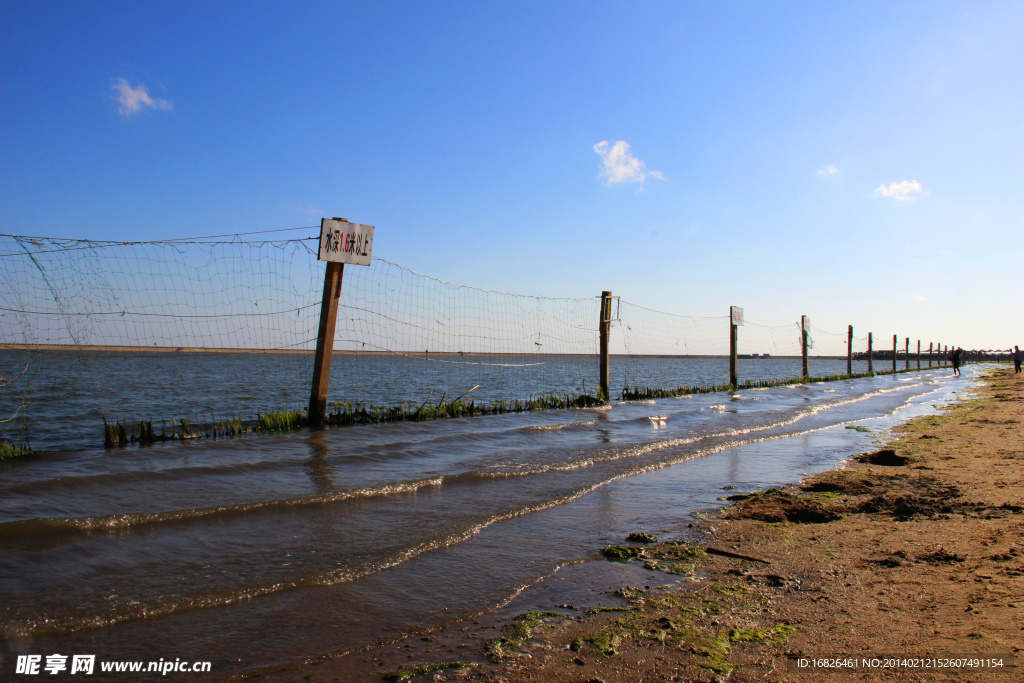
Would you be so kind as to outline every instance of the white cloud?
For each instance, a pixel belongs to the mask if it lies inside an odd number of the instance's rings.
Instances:
[[[923,302],[927,302],[931,300],[927,297],[919,295],[913,295],[912,298],[915,301]]]
[[[296,205],[295,209],[300,212],[315,216],[323,216],[324,212],[317,208],[310,205]]]
[[[896,201],[911,201],[915,200],[920,196],[925,196],[929,193],[924,190],[918,181],[914,180],[905,180],[900,182],[893,182],[889,186],[881,185],[874,190],[873,197],[879,197],[890,198]]]
[[[166,100],[159,98],[152,98],[145,84],[139,83],[134,89],[125,78],[119,78],[112,86],[116,94],[111,97],[118,105],[119,114],[127,118],[132,116],[147,108],[162,110],[172,110],[172,104]]]
[[[648,170],[643,162],[632,155],[629,144],[624,141],[615,141],[611,144],[607,141],[601,141],[593,146],[594,151],[601,157],[603,168],[599,176],[607,186],[618,185],[628,183],[638,183],[642,186],[647,177],[653,177],[664,181],[664,177],[660,172]]]
[[[822,169],[818,169],[817,172],[820,175],[829,176],[834,175],[839,173],[838,168],[834,165],[830,165],[827,167]]]

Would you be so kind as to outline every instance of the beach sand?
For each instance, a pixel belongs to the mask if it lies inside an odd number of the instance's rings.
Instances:
[[[250,675],[246,681],[357,681],[414,680],[518,683],[528,681],[620,682],[649,681],[1024,681],[1024,393],[1024,376],[998,369],[968,397],[937,415],[915,419],[899,428],[897,440],[841,470],[826,472],[782,489],[755,494],[690,527],[686,537],[652,543],[622,542],[640,554],[624,561],[592,562],[565,568],[548,581],[523,593],[505,608],[432,634],[422,634],[364,651]]]

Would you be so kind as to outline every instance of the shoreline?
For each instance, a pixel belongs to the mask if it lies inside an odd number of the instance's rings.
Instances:
[[[1,343],[0,350],[44,351],[70,353],[107,353],[218,354],[282,354],[315,355],[315,349],[275,348],[192,347],[184,346],[141,346]],[[563,353],[460,351],[375,350],[333,349],[332,355],[423,357],[514,357],[599,358],[596,353]],[[729,360],[729,354],[627,354],[611,352],[610,358],[705,359]],[[739,354],[739,360],[801,360],[801,355],[763,355]],[[846,360],[846,355],[811,355],[810,360]],[[883,357],[876,354],[875,360],[891,360],[891,355]],[[936,357],[935,366],[948,365],[947,361],[940,362]],[[921,369],[931,368],[922,364],[929,359],[923,355]],[[867,357],[859,358],[855,355],[853,361],[866,361]],[[916,363],[916,357],[912,354],[910,363]],[[907,360],[901,355],[898,362]]]
[[[1022,489],[1024,381],[998,367],[967,398],[936,415],[915,418],[895,430],[900,436],[870,461],[824,472],[778,490],[749,496],[705,522],[694,521],[678,543],[622,542],[643,555],[619,562],[595,561],[567,567],[523,592],[504,607],[430,633],[336,657],[307,660],[305,664],[253,672],[230,680],[358,681],[407,680],[534,681],[798,681],[895,680],[1014,680],[1013,656],[1024,666],[1020,650],[1024,613],[1024,504]],[[909,666],[907,660],[966,656],[1002,662],[1001,668],[940,670]],[[903,666],[867,671],[859,663],[871,656],[903,658]],[[797,668],[799,661],[817,658],[839,660],[848,666],[828,669]],[[561,602],[567,594],[584,598],[572,604]]]

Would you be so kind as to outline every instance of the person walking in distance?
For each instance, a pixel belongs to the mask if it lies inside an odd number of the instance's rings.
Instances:
[[[1014,360],[1015,373],[1021,373],[1022,362],[1024,362],[1024,351],[1020,350],[1019,346],[1014,346],[1013,362]]]
[[[960,368],[962,354],[962,350],[959,346],[952,352],[952,362],[954,373],[954,375],[961,375]]]

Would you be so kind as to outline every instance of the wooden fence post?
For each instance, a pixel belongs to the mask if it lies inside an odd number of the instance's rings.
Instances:
[[[742,320],[742,309],[731,305],[730,310],[730,382],[734,390],[738,388],[738,327]]]
[[[868,335],[868,371],[869,375],[873,376],[873,333],[869,332]]]
[[[910,345],[910,339],[906,337],[905,342],[905,369],[909,371],[910,365],[909,351]]]
[[[893,350],[892,371],[894,375],[897,373],[897,361],[898,339],[898,335],[893,334]]]
[[[610,391],[609,336],[611,321],[611,303],[612,293],[608,291],[602,291],[601,298],[599,327],[600,341],[600,372],[599,370],[601,398],[605,401],[609,401]]]
[[[802,355],[802,377],[809,377],[808,360],[809,321],[809,318],[804,314],[801,319]]]
[[[326,415],[327,399],[339,300],[342,284],[344,264],[328,261],[326,269],[319,324],[319,328],[308,413],[308,422],[311,427],[323,427]]]
[[[847,371],[847,375],[852,375],[852,356],[853,326],[849,324],[848,329],[848,338]]]
[[[917,339],[917,369],[920,370],[921,368],[921,341]]]

